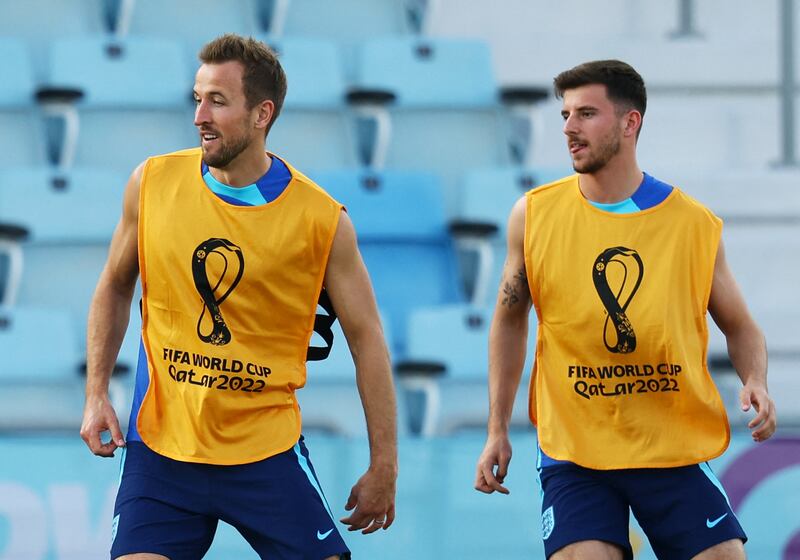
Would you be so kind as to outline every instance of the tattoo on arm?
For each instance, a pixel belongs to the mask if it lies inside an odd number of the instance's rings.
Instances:
[[[519,298],[517,292],[516,286],[508,282],[504,282],[503,291],[505,295],[502,301],[502,304],[510,308],[518,302]]]
[[[521,288],[528,289],[528,283],[525,269],[523,268],[519,269],[515,277],[517,281]]]
[[[512,277],[511,282],[507,281],[504,281],[503,290],[504,295],[501,304],[510,308],[520,301],[519,289],[526,291],[528,288],[528,284],[524,266]]]

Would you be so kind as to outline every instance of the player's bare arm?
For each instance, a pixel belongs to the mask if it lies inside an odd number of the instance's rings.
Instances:
[[[113,235],[106,264],[101,274],[90,306],[87,331],[87,365],[86,398],[83,421],[80,432],[82,438],[93,453],[105,457],[112,457],[116,449],[125,445],[117,416],[109,400],[108,391],[110,377],[128,324],[131,302],[138,275],[138,211],[140,185],[143,167],[142,163],[131,175],[125,188],[122,215]],[[105,444],[101,440],[101,433],[105,431],[111,431],[111,440]]]
[[[490,331],[489,348],[489,399],[490,403],[487,442],[478,462],[476,476],[475,489],[489,494],[493,492],[510,493],[502,484],[507,474],[512,452],[508,434],[513,405],[524,365],[528,320],[531,307],[531,301],[525,266],[524,251],[524,237],[526,202],[524,197],[517,202],[512,210],[508,224],[507,255]]]
[[[740,395],[743,410],[748,411],[752,405],[758,413],[749,424],[754,441],[765,441],[775,432],[777,420],[775,406],[768,393],[767,384],[767,353],[764,335],[750,314],[740,290],[727,263],[723,244],[720,242],[714,269],[714,275],[709,302],[709,310],[715,322],[726,337],[729,355],[732,363],[744,385]]]
[[[357,245],[355,232],[350,218],[342,211],[331,251],[325,277],[325,284],[347,340],[355,364],[358,387],[365,413],[370,445],[370,467],[352,489],[345,508],[353,513],[341,520],[350,531],[361,530],[366,534],[391,525],[395,515],[395,496],[397,472],[396,402],[389,356],[371,284]]]

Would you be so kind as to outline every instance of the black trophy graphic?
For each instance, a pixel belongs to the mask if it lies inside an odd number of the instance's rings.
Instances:
[[[595,288],[607,312],[606,320],[604,324],[603,335],[604,344],[610,352],[623,354],[633,352],[636,348],[636,336],[632,325],[626,314],[626,310],[641,284],[644,273],[644,268],[642,260],[636,251],[625,247],[618,246],[606,249],[595,260],[593,270],[593,280]],[[622,277],[617,294],[613,292],[609,284],[608,269],[610,264],[621,267]],[[620,299],[627,284],[634,281],[628,265],[636,264],[635,283],[623,303]],[[614,340],[610,335],[611,330],[615,333],[615,342],[611,345],[609,339]],[[613,329],[609,328],[609,322],[613,323]]]
[[[203,301],[204,306],[197,324],[197,334],[202,341],[214,345],[225,345],[231,341],[232,335],[223,317],[220,306],[232,292],[238,284],[243,274],[244,268],[244,259],[240,248],[228,240],[219,238],[211,238],[201,243],[194,251],[192,262],[192,273],[195,286]],[[213,288],[208,278],[207,261],[211,254],[219,255],[223,259],[224,266]],[[238,270],[237,274],[224,293],[217,297],[216,293],[228,272],[229,266],[229,255],[234,255],[238,261]],[[201,326],[207,310],[212,320],[212,331],[208,334],[203,334]]]

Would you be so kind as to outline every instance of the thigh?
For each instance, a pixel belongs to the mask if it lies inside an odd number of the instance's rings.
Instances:
[[[623,560],[624,551],[619,546],[601,541],[583,541],[565,546],[550,557],[550,560]]]
[[[171,560],[200,560],[209,548],[216,530],[217,520],[202,510],[203,496],[193,495],[192,485],[197,491],[206,484],[193,484],[192,480],[197,471],[196,466],[183,464],[157,455],[138,442],[129,442],[123,461],[123,469],[112,524],[112,538],[111,559],[146,553],[164,556]]]
[[[604,473],[583,468],[573,464],[547,466],[542,469],[540,475],[542,490],[542,534],[547,558],[560,558],[554,555],[557,551],[578,543],[578,552],[588,546],[596,546],[586,541],[601,541],[600,545],[606,543],[620,552],[619,558],[632,559],[633,555],[628,536],[629,507],[623,496],[607,481]],[[591,558],[591,556],[568,556],[563,558]]]
[[[733,539],[716,545],[694,556],[692,560],[745,560],[746,557],[743,542],[739,539]]]
[[[657,556],[665,560],[688,560],[706,550],[731,540],[738,540],[743,543],[747,538],[730,505],[721,484],[706,463],[698,465],[665,469],[637,469],[626,475],[626,488],[633,512],[647,536]]]
[[[263,559],[294,559],[340,557],[349,558],[349,551],[338,530],[331,511],[323,493],[302,438],[292,449],[257,463],[224,468],[212,486],[213,502],[218,509],[220,518],[237,529]]]

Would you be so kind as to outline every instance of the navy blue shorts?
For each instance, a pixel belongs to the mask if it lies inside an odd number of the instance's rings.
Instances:
[[[350,553],[337,529],[308,456],[302,437],[293,448],[264,460],[244,465],[222,466],[175,461],[154,452],[140,442],[129,442],[125,452],[121,481],[114,512],[111,558],[134,553],[151,553],[164,555],[171,560],[200,560],[209,549],[220,519],[237,529],[261,558],[278,559],[317,560],[338,555],[345,559],[350,558]]]
[[[724,490],[707,463],[682,467],[655,469],[632,469],[603,471],[584,468],[569,462],[545,467],[539,470],[542,489],[542,533],[547,558],[570,543],[588,540],[600,540],[618,545],[623,549],[626,560],[634,558],[629,539],[629,510],[633,513],[648,538],[657,557],[662,560],[688,560],[702,551],[722,542],[733,539],[748,540],[731,508]]]

